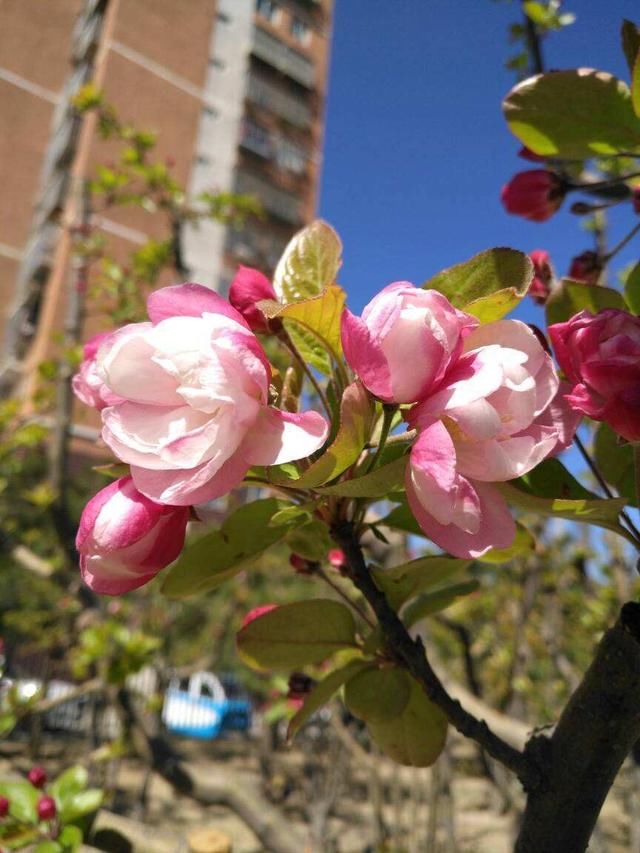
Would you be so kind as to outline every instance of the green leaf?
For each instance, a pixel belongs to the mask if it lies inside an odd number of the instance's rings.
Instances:
[[[26,781],[18,781],[2,780],[0,783],[0,795],[8,799],[10,803],[9,810],[10,815],[19,821],[25,823],[37,823],[37,803],[41,793],[30,783]]]
[[[286,533],[286,543],[293,552],[308,560],[317,561],[323,561],[331,547],[331,541],[326,524],[317,519],[313,519],[300,526],[296,525]]]
[[[412,513],[404,496],[394,495],[392,501],[402,501],[389,514],[378,522],[379,525],[383,525],[409,533],[413,535],[425,537],[426,539],[426,534],[422,530]]]
[[[103,793],[100,789],[90,788],[77,793],[70,799],[65,802],[60,811],[60,817],[63,823],[71,823],[76,821],[83,817],[96,811],[100,808],[104,797]]]
[[[331,226],[322,220],[315,220],[296,234],[289,242],[275,270],[273,284],[279,300],[284,303],[290,303],[316,295],[330,285],[334,284],[338,270],[341,266],[342,244],[337,234]]]
[[[504,114],[512,133],[525,145],[538,155],[578,160],[590,157],[640,149],[640,121],[633,111],[630,91],[626,84],[608,73],[586,68],[558,71],[530,78],[517,85],[507,96],[503,105]]]
[[[302,488],[315,488],[335,478],[356,462],[370,434],[375,414],[375,408],[373,400],[361,383],[357,380],[346,388],[340,405],[340,425],[335,439],[319,459],[315,462],[296,480],[295,485]]]
[[[49,785],[48,791],[57,801],[61,807],[67,800],[86,788],[88,783],[88,772],[83,766],[77,765],[69,768],[62,773]]]
[[[240,656],[249,665],[255,668],[292,670],[320,662],[341,649],[357,647],[353,614],[345,605],[332,600],[316,599],[279,606],[249,623],[237,634],[237,645]]]
[[[299,730],[312,716],[318,710],[330,700],[343,684],[369,664],[363,660],[352,660],[345,665],[328,674],[317,683],[306,698],[303,705],[290,721],[287,732],[287,739],[291,740]]]
[[[396,610],[405,602],[419,593],[438,587],[455,576],[462,573],[471,565],[472,561],[445,556],[425,556],[388,569],[378,568],[372,569],[372,573],[377,586],[384,592],[388,602]]]
[[[622,48],[629,68],[630,74],[633,74],[636,60],[640,51],[640,28],[630,20],[624,19],[621,28],[621,36]]]
[[[540,514],[564,518],[572,521],[591,524],[612,530],[628,540],[633,541],[627,530],[621,526],[618,520],[619,513],[626,503],[626,499],[601,499],[582,487],[556,458],[545,461],[524,477],[509,482],[496,485],[508,502]]]
[[[401,714],[382,722],[366,722],[371,736],[380,749],[391,758],[402,765],[424,767],[432,765],[443,750],[446,740],[448,723],[444,713],[428,699],[420,685],[409,676],[404,674],[409,683],[410,693],[409,699]]]
[[[68,825],[63,828],[58,837],[59,842],[62,844],[66,851],[76,851],[81,846],[83,839],[83,833],[79,827],[72,825]]]
[[[636,315],[640,315],[640,262],[635,264],[626,277],[624,288],[624,299],[629,309]]]
[[[473,578],[469,580],[424,593],[408,603],[402,614],[402,620],[409,629],[419,621],[434,613],[440,612],[448,607],[461,597],[476,591],[479,587],[479,582]]]
[[[620,495],[625,498],[629,505],[637,506],[637,500],[635,480],[635,471],[632,446],[628,444],[620,444],[614,431],[605,423],[601,423],[595,434],[594,453],[597,466],[606,481],[617,490]]]
[[[63,846],[56,841],[52,840],[46,840],[39,843],[32,849],[33,853],[60,853],[64,850]]]
[[[500,564],[508,562],[515,558],[534,550],[535,546],[535,540],[530,531],[518,522],[516,525],[516,535],[513,542],[509,547],[502,549],[494,548],[482,556],[477,559],[481,562],[495,564]]]
[[[523,10],[533,23],[543,26],[547,25],[550,17],[550,11],[543,3],[533,0],[529,0],[523,3]]]
[[[300,524],[305,523],[311,519],[314,506],[311,502],[302,505],[296,504],[287,505],[272,516],[269,522],[269,527],[286,526],[290,526],[293,524]]]
[[[378,498],[386,496],[389,492],[401,486],[404,480],[404,474],[408,457],[404,455],[390,463],[375,469],[371,472],[360,477],[343,481],[334,485],[318,488],[317,491],[322,494],[349,497]]]
[[[632,105],[636,116],[640,116],[640,53],[636,58],[633,68],[631,78],[631,91]]]
[[[548,325],[565,321],[580,311],[585,309],[595,314],[606,308],[614,308],[625,309],[624,299],[619,291],[596,285],[591,285],[564,278],[559,285],[553,290],[546,303],[546,317]]]
[[[346,683],[344,694],[345,703],[353,715],[368,723],[382,723],[400,715],[408,704],[411,691],[409,679],[404,671],[395,667],[380,668],[371,666],[358,673]]]
[[[332,371],[332,366],[331,357],[326,348],[316,335],[311,332],[305,327],[293,321],[284,320],[284,326],[301,358],[313,368],[325,375],[330,375]]]
[[[483,323],[498,320],[514,308],[527,292],[533,277],[533,266],[529,258],[521,252],[507,248],[496,248],[479,253],[467,261],[442,271],[421,286],[425,289],[434,289],[444,294],[453,305],[474,315]]]
[[[277,512],[287,506],[286,502],[271,498],[244,504],[226,520],[220,529],[205,535],[192,544],[187,546],[165,576],[161,589],[166,596],[180,598],[212,590],[249,565],[266,550],[284,538],[289,528],[284,525],[270,527],[269,522]]]

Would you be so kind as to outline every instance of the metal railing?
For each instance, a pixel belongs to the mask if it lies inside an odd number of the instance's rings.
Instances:
[[[295,80],[307,88],[313,89],[315,81],[315,70],[313,64],[304,56],[263,30],[259,27],[254,27],[254,33],[252,51],[259,58]]]
[[[301,224],[300,200],[286,191],[280,190],[261,178],[242,172],[237,172],[235,182],[235,193],[256,195],[266,210],[283,220],[295,225]]]
[[[247,89],[247,97],[253,103],[267,109],[296,126],[305,128],[311,124],[312,115],[310,107],[300,99],[285,92],[277,86],[252,74],[249,78]]]

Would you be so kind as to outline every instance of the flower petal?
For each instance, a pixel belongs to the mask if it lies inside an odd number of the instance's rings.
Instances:
[[[221,297],[211,289],[195,283],[184,283],[177,285],[166,287],[152,292],[147,299],[147,312],[152,323],[156,324],[168,318],[178,316],[187,316],[198,317],[205,313],[222,314],[248,329],[248,325],[240,313]]]
[[[344,309],[341,320],[341,338],[346,360],[368,389],[377,397],[388,402],[392,401],[393,395],[389,366],[380,344],[376,341],[363,320]]]
[[[323,445],[328,434],[328,423],[318,412],[291,413],[272,408],[265,408],[261,412],[252,428],[248,431],[242,446],[242,452],[251,465],[275,465],[307,457]]]

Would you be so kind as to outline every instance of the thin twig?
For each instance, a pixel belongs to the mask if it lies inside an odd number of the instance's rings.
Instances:
[[[352,609],[373,629],[376,627],[374,623],[366,613],[354,602],[346,594],[327,574],[321,566],[315,573],[322,578],[347,604]]]
[[[576,433],[574,437],[575,444],[606,496],[610,499],[615,499],[616,495],[612,491],[606,482],[595,462],[591,457],[583,442]],[[621,510],[620,515],[626,523],[634,537],[640,548],[640,532],[625,510]]]
[[[378,443],[375,451],[371,457],[363,472],[364,474],[368,473],[374,469],[386,445],[393,418],[397,409],[396,405],[383,404],[383,419]]]
[[[527,789],[535,788],[539,781],[539,774],[536,766],[526,755],[497,736],[483,720],[476,719],[456,700],[448,693],[429,663],[422,641],[411,637],[403,623],[388,603],[384,594],[378,589],[369,572],[352,523],[342,522],[332,527],[332,534],[336,542],[343,550],[352,581],[361,592],[374,610],[384,634],[388,649],[421,685],[430,699],[442,709],[453,726],[462,734],[476,741],[494,758],[513,771]]]
[[[604,256],[603,260],[606,264],[627,245],[640,230],[640,223],[638,223],[619,243],[610,250],[608,254]]]
[[[329,418],[331,418],[331,409],[327,397],[312,371],[301,356],[287,332],[284,328],[276,335],[287,348],[295,360],[299,365],[311,383],[321,401],[326,413]]]

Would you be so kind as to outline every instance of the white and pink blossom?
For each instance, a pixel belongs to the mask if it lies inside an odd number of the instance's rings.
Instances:
[[[115,333],[110,331],[95,334],[83,346],[83,359],[76,374],[72,377],[72,389],[77,398],[86,405],[96,409],[101,410],[107,406],[121,402],[121,399],[106,386],[98,371],[96,359],[99,348]]]
[[[436,544],[458,557],[478,557],[492,548],[508,547],[515,534],[514,522],[503,498],[493,484],[519,477],[570,443],[578,423],[564,406],[548,411],[556,396],[559,382],[553,363],[530,328],[516,320],[502,320],[479,327],[466,337],[462,355],[446,376],[438,389],[411,410],[407,417],[410,424],[418,429],[419,435],[412,448],[406,479],[406,487],[409,504],[422,529]]]
[[[295,413],[281,411],[268,405],[271,370],[263,349],[241,315],[230,304],[209,289],[196,284],[185,284],[161,289],[151,294],[147,304],[150,321],[128,325],[112,335],[98,351],[98,372],[104,384],[121,401],[102,410],[104,440],[119,459],[129,464],[135,487],[150,499],[163,503],[185,506],[216,499],[239,485],[251,465],[269,466],[308,456],[323,445],[329,428],[324,418],[314,411]]]
[[[383,401],[390,403],[413,403],[423,399],[437,386],[461,352],[464,339],[479,324],[477,319],[454,308],[445,296],[436,291],[418,288],[408,282],[396,282],[384,288],[363,310],[362,317],[358,317],[345,310],[342,316],[342,343],[346,359],[370,392]]]

